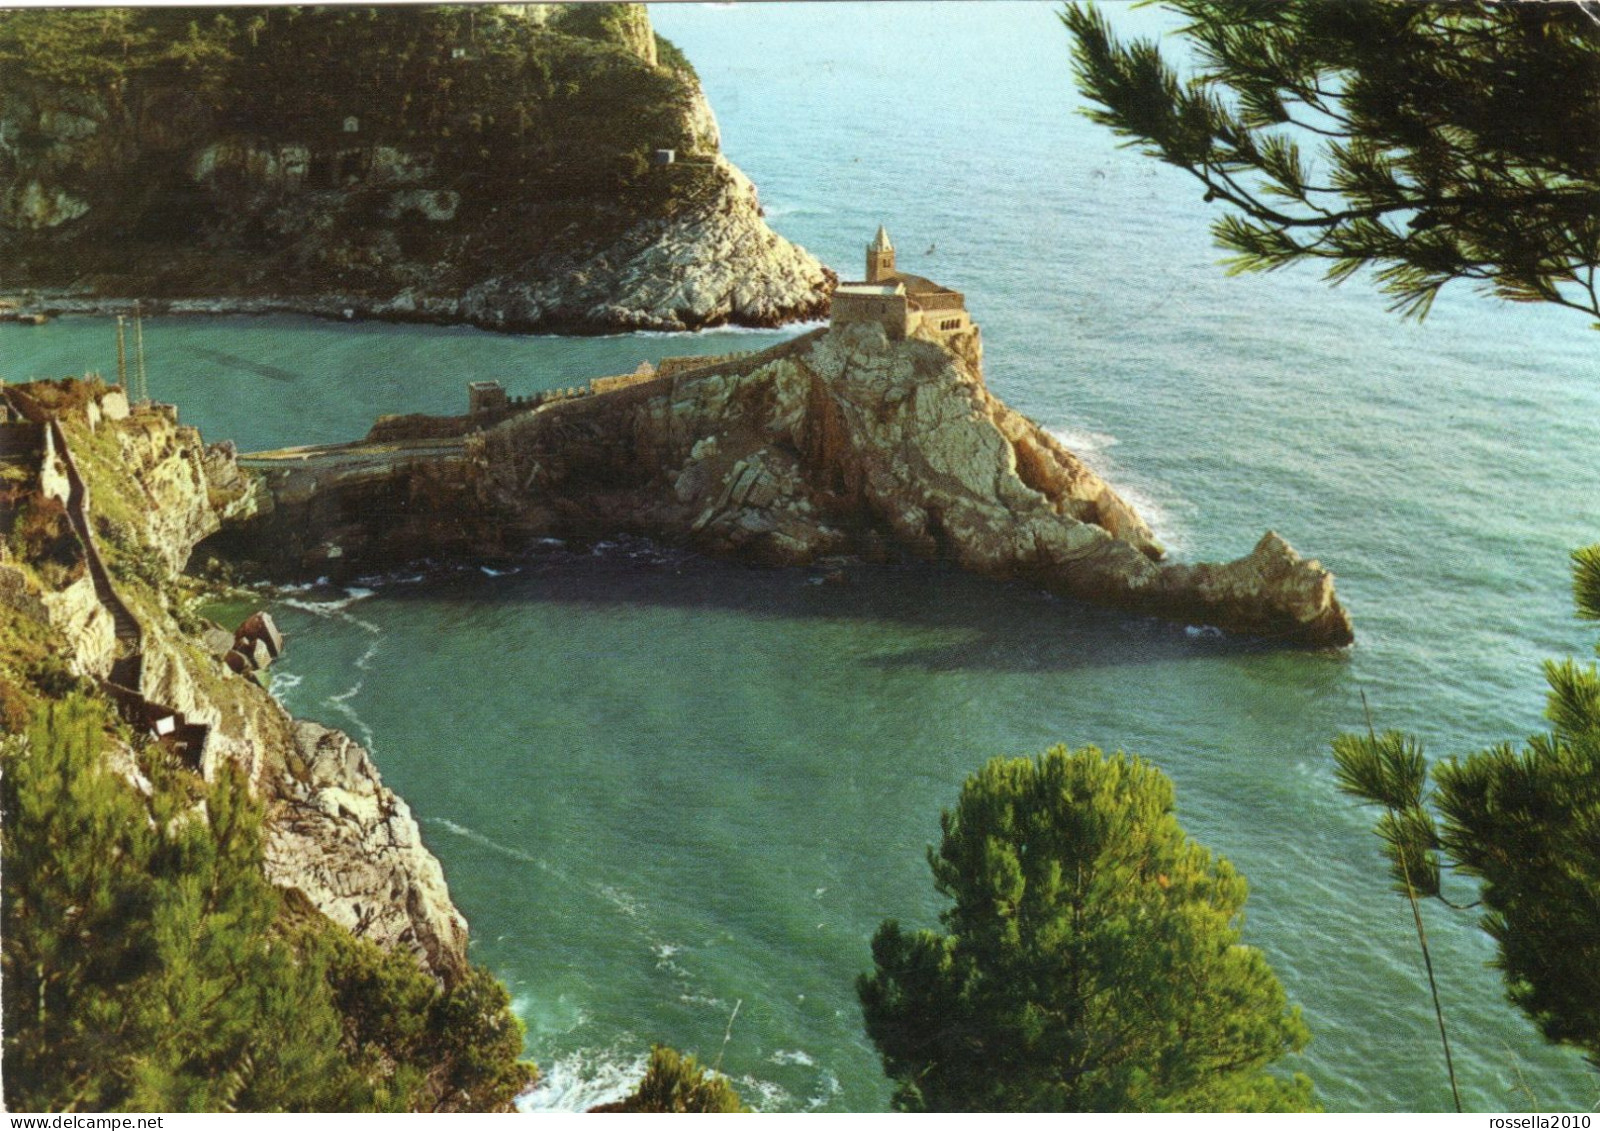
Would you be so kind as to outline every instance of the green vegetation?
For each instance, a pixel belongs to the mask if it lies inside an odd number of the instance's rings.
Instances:
[[[1335,284],[1369,264],[1396,311],[1422,318],[1445,283],[1462,279],[1506,300],[1550,302],[1600,317],[1595,269],[1600,259],[1600,29],[1591,6],[1574,3],[1413,3],[1408,0],[1282,0],[1171,0],[1195,60],[1192,77],[1182,78],[1151,40],[1119,44],[1102,13],[1076,4],[1062,14],[1076,41],[1074,55],[1080,90],[1099,107],[1089,114],[1149,154],[1194,174],[1205,186],[1205,199],[1232,206],[1213,227],[1219,245],[1234,252],[1232,270],[1271,270],[1300,261],[1322,261]]]
[[[1314,1109],[1311,1082],[1301,1075],[1289,1080],[1264,1070],[1282,1055],[1302,1049],[1310,1035],[1262,955],[1238,940],[1247,883],[1228,863],[1188,840],[1175,816],[1172,785],[1162,773],[1134,757],[1056,747],[1038,759],[995,759],[965,782],[957,807],[942,814],[943,843],[928,855],[938,891],[954,904],[940,915],[947,933],[904,931],[890,919],[872,939],[877,972],[858,981],[868,1032],[880,1051],[901,1110],[1066,1111],[1301,1111]]]
[[[1235,270],[1271,270],[1299,261],[1322,260],[1335,283],[1370,265],[1398,311],[1421,318],[1446,283],[1464,279],[1505,300],[1556,303],[1600,318],[1600,212],[1600,25],[1591,5],[1467,2],[1446,5],[1373,0],[1327,5],[1316,0],[1171,0],[1196,63],[1185,80],[1149,40],[1120,44],[1102,13],[1074,4],[1061,16],[1074,35],[1079,89],[1098,106],[1090,114],[1146,153],[1190,172],[1205,185],[1206,198],[1232,207],[1213,227]],[[1569,662],[1546,664],[1552,732],[1437,765],[1430,775],[1420,742],[1396,732],[1341,736],[1333,745],[1342,789],[1384,810],[1377,824],[1397,887],[1410,900],[1431,983],[1433,975],[1418,899],[1431,897],[1456,907],[1442,889],[1448,871],[1475,880],[1510,999],[1554,1042],[1572,1046],[1600,1067],[1600,675]],[[1578,615],[1600,620],[1600,546],[1576,553]],[[1449,1064],[1448,1040],[1435,989],[1435,1006]]]
[[[3,808],[3,929],[5,1100],[11,1110],[257,1110],[492,1109],[505,1106],[531,1079],[531,1067],[518,1062],[522,1037],[503,990],[482,970],[442,989],[407,956],[383,953],[278,892],[261,871],[261,809],[232,771],[209,785],[167,764],[153,747],[137,760],[152,789],[144,796],[108,766],[105,706],[75,694],[39,710],[27,732],[0,745],[0,804]]]
[[[699,1065],[696,1059],[664,1046],[653,1046],[646,1074],[632,1094],[621,1101],[599,1106],[591,1110],[598,1112],[666,1113],[736,1113],[748,1111],[727,1079]]]
[[[223,14],[172,8],[155,11],[108,8],[59,10],[28,9],[6,12],[0,22],[0,64],[11,70],[15,80],[56,84],[82,90],[114,87],[133,75],[157,71],[181,73],[203,84],[229,56],[235,28]]]
[[[675,44],[656,33],[655,40],[659,65],[685,74],[698,83],[698,75],[690,60]]]
[[[228,128],[264,140],[340,147],[422,143],[460,177],[501,179],[540,175],[542,189],[590,193],[580,174],[615,168],[620,156],[660,146],[695,147],[682,127],[691,89],[680,75],[681,53],[670,66],[652,67],[639,54],[648,37],[648,18],[628,5],[585,5],[558,14],[547,24],[497,7],[241,8],[202,12],[173,9],[29,10],[0,14],[0,66],[12,69],[11,81],[47,83],[129,104],[175,97],[169,83],[203,96],[200,110]],[[311,181],[333,186],[349,171],[334,164],[312,169]],[[356,136],[345,134],[345,120],[356,118]]]
[[[1520,751],[1508,743],[1468,757],[1447,759],[1433,767],[1433,789],[1419,742],[1396,733],[1342,736],[1334,745],[1342,789],[1385,810],[1377,828],[1400,889],[1447,902],[1443,875],[1451,870],[1476,881],[1484,911],[1480,925],[1494,940],[1509,999],[1531,1017],[1548,1040],[1579,1049],[1591,1064],[1600,1069],[1600,673],[1569,661],[1545,663],[1551,732],[1531,737]],[[1575,594],[1579,617],[1600,621],[1600,549],[1599,545],[1575,552]]]
[[[441,288],[517,267],[546,252],[584,256],[590,244],[612,240],[645,217],[662,216],[715,180],[703,164],[656,170],[646,160],[655,147],[706,157],[716,141],[696,131],[697,81],[681,54],[657,37],[655,66],[648,18],[637,5],[584,5],[547,15],[499,5],[76,10],[48,9],[0,12],[0,83],[19,108],[11,142],[21,175],[87,203],[87,212],[62,230],[13,233],[13,274],[46,285],[74,280],[142,294],[229,293],[257,288],[389,288],[411,283],[407,263],[426,263]],[[429,216],[423,193],[434,193],[449,217]]]

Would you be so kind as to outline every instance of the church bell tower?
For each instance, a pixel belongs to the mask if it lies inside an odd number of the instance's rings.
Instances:
[[[895,250],[884,227],[880,225],[876,238],[866,249],[866,281],[870,283],[881,282],[896,276],[895,257]]]

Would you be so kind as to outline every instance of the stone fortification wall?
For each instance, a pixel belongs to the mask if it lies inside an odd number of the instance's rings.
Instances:
[[[964,310],[964,294],[954,291],[932,291],[930,292],[918,292],[912,295],[912,301],[916,307],[924,311]]]
[[[730,364],[759,351],[743,351],[724,355],[689,356],[664,358],[656,368],[656,373],[661,377],[674,376],[686,372],[709,367]]]
[[[661,375],[654,368],[647,369],[641,368],[641,370],[628,374],[595,378],[589,382],[589,393],[594,394],[603,394],[658,379]]]
[[[875,323],[883,326],[893,340],[901,339],[914,328],[912,315],[907,297],[903,294],[889,295],[863,295],[835,292],[830,322],[836,325]]]

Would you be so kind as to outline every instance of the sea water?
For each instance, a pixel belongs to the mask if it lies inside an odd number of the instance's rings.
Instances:
[[[808,570],[749,570],[634,541],[541,548],[519,567],[378,579],[350,591],[293,593],[273,606],[292,643],[273,684],[293,712],[343,727],[371,746],[387,782],[407,797],[473,929],[473,957],[506,980],[544,1078],[527,1108],[575,1108],[625,1093],[654,1041],[719,1064],[753,1106],[781,1110],[881,1110],[891,1092],[863,1029],[853,987],[882,919],[933,928],[940,908],[923,855],[965,777],[989,758],[1092,743],[1139,753],[1174,778],[1184,827],[1250,879],[1246,941],[1261,948],[1311,1026],[1312,1043],[1290,1066],[1310,1074],[1331,1110],[1446,1109],[1451,1099],[1409,910],[1390,889],[1371,820],[1335,788],[1329,740],[1366,722],[1417,732],[1434,756],[1468,752],[1542,727],[1541,659],[1590,653],[1596,633],[1572,618],[1567,552],[1600,537],[1600,339],[1577,314],[1498,305],[1452,287],[1423,325],[1399,322],[1361,280],[1330,291],[1310,271],[1228,279],[1218,267],[1197,182],[1125,149],[1077,112],[1064,29],[1044,4],[658,6],[652,18],[695,62],[722,123],[726,152],[755,179],[773,226],[852,278],[879,223],[888,226],[903,267],[963,290],[983,331],[990,388],[1060,436],[1138,504],[1176,555],[1189,560],[1237,557],[1270,527],[1335,572],[1358,642],[1344,653],[1285,651],[1160,624],[934,569],[857,569],[841,587]],[[213,439],[233,437],[244,450],[358,437],[379,412],[459,412],[468,379],[500,378],[515,394],[630,370],[644,358],[761,348],[794,331],[569,339],[276,317],[147,320],[150,389]],[[1424,910],[1465,1104],[1480,1110],[1593,1108],[1600,1089],[1575,1054],[1550,1048],[1509,1004],[1473,916]],[[0,373],[10,380],[115,368],[110,322],[85,318],[0,330]]]

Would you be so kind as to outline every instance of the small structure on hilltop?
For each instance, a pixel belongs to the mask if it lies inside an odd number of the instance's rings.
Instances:
[[[917,331],[942,339],[976,328],[964,306],[964,294],[920,276],[896,270],[895,250],[884,227],[880,226],[875,240],[866,247],[866,279],[860,282],[841,282],[833,293],[831,325],[872,322],[882,325],[890,339],[900,340]]]
[[[506,391],[499,381],[487,380],[468,382],[469,404],[469,415],[476,416],[500,412],[509,407],[509,399]]]

